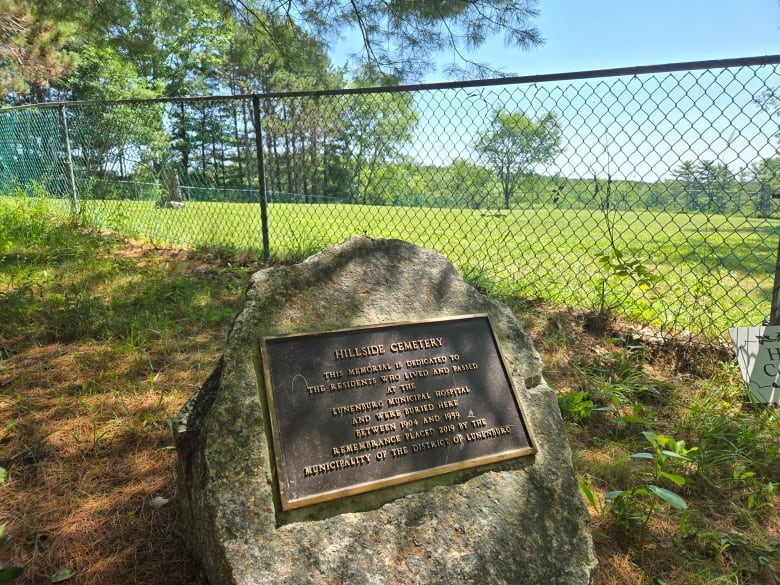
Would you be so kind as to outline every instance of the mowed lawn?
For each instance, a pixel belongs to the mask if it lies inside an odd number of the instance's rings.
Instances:
[[[686,329],[713,339],[722,338],[730,326],[759,325],[769,313],[774,266],[780,226],[776,220],[719,215],[669,213],[649,211],[612,211],[608,222],[600,209],[563,209],[548,207],[508,210],[486,210],[372,206],[341,204],[297,204],[273,203],[268,205],[270,256],[302,258],[354,235],[382,238],[398,238],[429,247],[444,254],[473,281],[496,292],[546,300],[588,310],[607,306],[629,321],[671,331]],[[147,236],[154,242],[262,251],[261,206],[251,203],[188,202],[183,210],[157,208],[153,201],[82,201],[82,212],[96,224],[134,236]],[[639,287],[631,276],[623,277],[604,269],[596,257],[610,250],[609,227],[616,247],[627,258],[637,258],[652,273],[653,283]],[[61,210],[69,209],[66,203],[59,202]]]

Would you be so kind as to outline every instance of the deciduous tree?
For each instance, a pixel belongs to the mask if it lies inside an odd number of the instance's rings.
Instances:
[[[377,192],[374,188],[379,181],[384,164],[398,159],[402,147],[412,141],[412,131],[418,120],[418,116],[411,94],[400,93],[346,95],[341,101],[341,120],[338,131],[329,147],[328,165],[337,167],[339,175],[347,180],[350,199],[365,204],[383,204],[388,202],[386,194]]]
[[[537,119],[530,117],[521,111],[511,112],[499,107],[494,112],[490,125],[477,141],[475,145],[476,150],[486,163],[496,174],[501,184],[505,209],[511,208],[511,200],[522,177],[528,175],[537,164],[549,164],[561,151],[561,132],[555,112],[549,112]]]

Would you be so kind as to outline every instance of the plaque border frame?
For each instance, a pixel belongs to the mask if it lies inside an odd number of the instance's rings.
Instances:
[[[386,488],[451,473],[529,456],[537,453],[536,442],[521,403],[511,375],[488,313],[476,313],[471,314],[377,323],[334,329],[286,334],[262,336],[259,342],[266,397],[271,430],[271,447],[275,468],[274,473],[283,513],[302,508],[357,495],[376,491]],[[483,317],[487,321],[488,329],[513,400],[528,439],[529,447],[507,450],[496,453],[410,472],[389,476],[293,499],[288,498],[285,488],[285,475],[281,449],[281,439],[271,378],[270,365],[266,344],[269,340],[314,337],[328,334],[341,333],[452,321],[461,321]]]

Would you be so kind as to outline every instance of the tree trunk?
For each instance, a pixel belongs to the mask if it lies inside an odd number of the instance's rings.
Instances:
[[[178,174],[175,169],[163,169],[161,172],[161,180],[163,188],[163,201],[170,202],[168,201],[178,202],[182,202],[180,184]]]

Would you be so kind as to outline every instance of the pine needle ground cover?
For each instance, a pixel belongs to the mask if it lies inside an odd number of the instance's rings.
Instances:
[[[168,422],[213,369],[250,274],[264,265],[255,258],[215,250],[171,248],[103,232],[89,223],[74,226],[51,215],[43,201],[11,199],[0,204],[0,523],[12,538],[0,551],[4,566],[24,566],[20,583],[141,584],[201,583],[173,531],[175,456]],[[734,360],[710,350],[693,346],[649,346],[617,327],[597,336],[583,329],[584,315],[553,304],[494,291],[523,321],[544,359],[546,377],[556,392],[567,425],[583,496],[590,509],[598,557],[598,584],[662,583],[776,583],[780,568],[780,411],[748,405]]]

